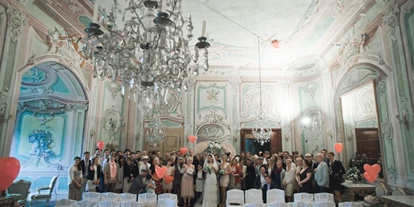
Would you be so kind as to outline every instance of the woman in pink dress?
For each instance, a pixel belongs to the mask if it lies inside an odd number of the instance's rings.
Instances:
[[[193,181],[194,169],[194,165],[192,165],[193,159],[189,157],[188,156],[187,161],[183,166],[182,171],[183,171],[183,175],[181,183],[181,196],[184,200],[184,207],[189,207],[191,199],[194,198],[194,186]]]
[[[175,169],[172,165],[176,159],[173,157],[169,159],[166,166],[167,170],[166,174],[164,175],[167,176],[174,177],[174,173]],[[173,182],[168,181],[168,179],[163,179],[163,187],[164,193],[171,193],[173,186]]]

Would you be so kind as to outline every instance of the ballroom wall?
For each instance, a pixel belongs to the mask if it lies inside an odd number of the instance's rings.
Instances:
[[[57,115],[50,124],[52,134],[63,134],[61,138],[53,140],[51,149],[59,156],[56,160],[64,159],[63,169],[55,171],[63,176],[74,156],[80,156],[82,151],[88,150],[93,152],[97,142],[102,140],[106,143],[113,143],[121,149],[130,148],[141,150],[146,146],[144,133],[149,121],[158,115],[169,128],[179,128],[184,131],[183,146],[194,147],[187,140],[187,135],[198,135],[199,141],[215,141],[231,143],[239,152],[240,146],[240,129],[253,127],[256,116],[259,112],[258,73],[257,69],[235,62],[234,66],[214,66],[207,72],[202,72],[196,81],[190,83],[188,91],[172,95],[167,103],[161,107],[155,107],[147,116],[141,113],[138,106],[140,101],[130,97],[134,97],[127,88],[124,93],[120,82],[103,81],[92,78],[91,65],[81,59],[71,45],[48,34],[55,29],[63,31],[62,25],[27,0],[22,4],[17,1],[5,0],[0,2],[0,53],[1,57],[0,84],[0,115],[4,121],[0,122],[0,147],[3,156],[17,156],[23,163],[30,155],[32,145],[25,136],[35,128],[41,126],[34,124],[26,127],[28,122],[37,122],[31,112],[20,112],[17,107],[20,99],[22,77],[32,67],[47,62],[55,62],[65,66],[78,81],[88,103],[88,108],[84,112],[83,130],[74,137],[61,133],[67,130],[78,130],[80,125],[64,125],[72,119],[68,112]],[[264,67],[262,71],[263,109],[272,128],[282,129],[282,143],[285,150],[298,150],[302,152],[316,152],[324,148],[332,151],[335,142],[347,142],[354,143],[354,139],[346,140],[347,130],[342,127],[342,118],[339,97],[352,90],[373,81],[378,111],[381,144],[387,184],[414,189],[414,162],[409,156],[414,153],[414,145],[411,138],[414,134],[413,123],[414,63],[414,8],[414,2],[401,0],[395,6],[388,1],[378,0],[365,13],[365,18],[341,24],[331,19],[325,21],[325,26],[338,25],[339,34],[319,37],[321,42],[336,41],[338,45],[327,45],[320,48],[320,56],[300,56],[282,69]],[[59,153],[58,145],[72,139],[80,140],[72,145],[68,145],[69,152]],[[345,152],[338,156],[342,160],[349,160],[356,151],[346,147]],[[406,115],[408,122],[407,127],[396,118],[397,114]],[[302,123],[304,117],[309,117],[311,121],[307,126]],[[39,174],[39,180],[47,181],[51,176],[43,176]],[[223,58],[221,54],[212,54],[210,59]],[[361,39],[363,33],[365,38]]]

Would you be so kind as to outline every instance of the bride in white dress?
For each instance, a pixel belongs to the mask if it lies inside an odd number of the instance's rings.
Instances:
[[[206,178],[204,186],[203,197],[202,207],[217,207],[218,201],[218,191],[217,178],[218,166],[217,162],[212,154],[209,154],[207,158],[204,163],[204,169],[206,172]],[[209,168],[212,170],[205,170]]]

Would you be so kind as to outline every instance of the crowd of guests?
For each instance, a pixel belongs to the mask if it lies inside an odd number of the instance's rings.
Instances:
[[[84,158],[76,157],[73,165],[69,170],[69,199],[80,200],[84,191],[97,192],[134,193],[134,194],[147,193],[161,194],[166,193],[175,193],[180,199],[180,206],[194,206],[195,202],[200,201],[202,197],[204,181],[206,176],[206,158],[211,155],[206,152],[202,154],[194,154],[191,149],[188,154],[173,151],[162,156],[160,152],[152,152],[140,151],[132,152],[127,149],[123,151],[110,151],[97,149],[92,156],[89,152],[84,152]],[[255,155],[243,152],[238,155],[225,154],[219,155],[215,153],[214,157],[220,167],[217,175],[219,206],[224,207],[226,199],[226,191],[232,189],[248,190],[254,188],[262,190],[264,202],[266,199],[266,191],[272,189],[281,189],[285,191],[286,202],[293,202],[293,194],[297,192],[316,193],[329,192],[334,193],[337,202],[342,202],[341,191],[341,183],[344,182],[343,176],[346,172],[341,162],[335,159],[335,154],[324,149],[315,155],[308,153],[304,155],[295,151],[291,153],[286,151],[271,155],[266,151]],[[157,177],[156,166],[165,166],[167,170],[164,177]]]

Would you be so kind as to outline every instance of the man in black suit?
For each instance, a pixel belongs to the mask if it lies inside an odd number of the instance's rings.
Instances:
[[[147,187],[155,187],[150,183],[145,185],[146,179],[148,172],[146,169],[142,169],[141,172],[141,174],[137,176],[131,184],[130,188],[128,192],[129,193],[139,195],[137,194],[145,193]]]
[[[248,190],[254,188],[254,184],[256,177],[255,167],[254,166],[251,158],[247,158],[246,161],[246,172],[245,185],[245,189]]]
[[[266,165],[262,165],[261,167],[260,165],[260,174],[256,176],[255,182],[254,183],[254,187],[257,189],[262,189],[262,188],[265,183],[265,177],[267,174],[267,170]]]
[[[174,175],[173,188],[173,193],[178,195],[176,196],[179,198],[180,198],[180,194],[181,184],[182,176],[181,169],[184,163],[184,159],[181,157],[177,157],[176,163],[174,167],[175,167]]]
[[[84,179],[82,179],[82,191],[85,192],[86,188],[87,179],[86,179],[88,176],[88,170],[91,165],[90,154],[88,151],[86,151],[82,154],[84,155],[84,159],[80,161],[79,165],[81,166],[82,174],[82,175]]]
[[[264,175],[266,183],[264,184],[262,188],[263,198],[263,202],[266,203],[267,203],[267,191],[272,189],[276,189],[276,184],[273,182],[272,181],[270,176],[268,175]]]

